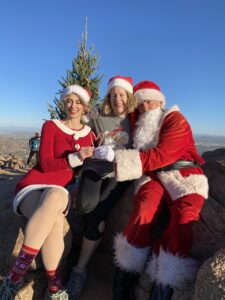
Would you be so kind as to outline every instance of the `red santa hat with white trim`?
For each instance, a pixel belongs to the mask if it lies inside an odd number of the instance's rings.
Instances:
[[[127,91],[128,92],[132,94],[133,94],[133,81],[131,77],[127,77],[119,75],[113,76],[115,77],[110,78],[108,83],[106,95],[108,95],[113,87],[120,87]]]
[[[85,104],[88,104],[90,100],[91,96],[91,92],[88,90],[78,85],[71,85],[67,87],[62,91],[61,98],[61,100],[68,95],[72,93],[74,93],[78,95],[82,100]]]
[[[140,104],[145,100],[151,100],[160,101],[162,102],[162,106],[164,109],[166,102],[166,100],[164,95],[161,91],[158,85],[157,86],[154,82],[145,80],[147,81],[142,81],[135,85],[134,88],[134,96],[136,97],[138,104]]]

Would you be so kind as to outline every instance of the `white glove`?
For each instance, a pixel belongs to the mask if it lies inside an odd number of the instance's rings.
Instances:
[[[97,147],[94,151],[94,158],[105,160],[110,161],[108,162],[113,162],[115,159],[115,153],[111,146],[104,145],[102,146]]]

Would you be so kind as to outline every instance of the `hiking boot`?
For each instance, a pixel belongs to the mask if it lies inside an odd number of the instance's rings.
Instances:
[[[79,296],[80,295],[87,277],[87,272],[85,268],[82,272],[78,271],[76,267],[74,267],[69,280],[66,287],[68,294],[70,299],[77,300]]]
[[[174,291],[171,286],[168,285],[164,287],[163,286],[154,284],[152,288],[151,293],[149,300],[170,300],[172,296]]]
[[[140,277],[139,273],[133,272],[127,272],[123,270],[122,270],[118,267],[116,267],[114,276],[113,287],[113,300],[135,300],[136,298],[135,293],[137,285],[139,281],[139,277]]]
[[[15,284],[12,282],[7,278],[5,278],[1,284],[0,289],[0,299],[3,300],[11,300],[15,299],[16,296],[18,292],[21,287],[23,282],[17,283],[19,284]]]
[[[69,298],[66,290],[60,290],[58,291],[53,293],[49,293],[48,290],[45,295],[45,300],[69,300]]]

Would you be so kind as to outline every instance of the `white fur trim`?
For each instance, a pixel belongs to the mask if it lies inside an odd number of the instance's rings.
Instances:
[[[157,280],[158,261],[157,258],[158,258],[155,254],[151,254],[153,255],[149,257],[149,260],[146,267],[145,271],[149,276],[151,281],[156,282]]]
[[[83,137],[87,136],[87,135],[91,130],[91,128],[89,126],[85,125],[84,126],[82,129],[78,130],[73,130],[64,125],[64,123],[57,119],[53,119],[52,121],[54,122],[56,126],[62,130],[64,132],[71,135],[74,135],[74,139],[77,140],[81,137]]]
[[[197,268],[197,264],[192,258],[188,257],[182,257],[177,254],[175,255],[169,252],[167,252],[160,248],[159,256],[153,255],[152,259],[149,262],[147,266],[146,271],[150,276],[151,280],[163,286],[169,285],[175,289],[183,289],[187,287],[187,285],[195,279]]]
[[[162,101],[162,106],[165,107],[166,100],[164,94],[161,92],[155,89],[143,88],[145,89],[140,89],[135,92],[134,94],[137,100],[138,104],[142,103],[145,100],[151,100],[158,101]]]
[[[204,175],[196,174],[192,174],[186,177],[183,177],[179,171],[180,170],[171,170],[173,171],[158,172],[157,175],[163,185],[169,193],[172,199],[175,200],[183,196],[191,194],[196,193],[204,197],[205,199],[208,198],[208,188],[209,190],[207,177]]]
[[[171,113],[175,111],[179,111],[179,108],[176,104],[169,109],[163,111],[159,108],[152,111],[150,111],[140,115],[138,120],[136,124],[137,125],[133,139],[134,141],[134,148],[140,150],[149,150],[157,146],[159,139],[159,135],[162,124],[165,118]]]
[[[90,96],[88,92],[85,89],[78,85],[73,85],[66,87],[63,91],[61,95],[61,99],[62,99],[66,96],[72,93],[74,93],[78,95],[83,100],[85,104],[88,104],[90,100]]]
[[[135,246],[130,244],[127,240],[126,236],[120,233],[114,238],[115,261],[115,264],[121,268],[122,269],[128,272],[136,272],[140,273],[143,271],[145,263],[146,263],[150,247],[139,248]]]
[[[116,157],[115,155],[116,169],[116,173],[117,181],[123,181],[136,179],[142,176],[142,165],[139,153],[137,150],[117,150],[115,151]]]
[[[162,125],[162,124],[165,118],[171,113],[176,111],[180,111],[178,106],[177,105],[173,105],[172,107],[163,111],[162,117],[159,123],[159,124],[160,130]],[[158,145],[158,142],[157,143]]]
[[[18,211],[18,207],[19,205],[28,194],[36,190],[44,189],[54,187],[60,188],[60,189],[64,190],[67,195],[69,194],[68,190],[61,186],[55,185],[40,184],[36,184],[34,185],[29,185],[20,190],[15,196],[13,200],[13,209],[14,213],[21,216],[21,215]]]
[[[109,94],[110,90],[114,87],[120,87],[124,89],[128,92],[132,94],[133,92],[133,86],[126,80],[121,78],[117,78],[115,79],[114,79],[110,81],[108,86],[107,89],[107,94]]]
[[[174,105],[170,108],[165,110],[163,113],[162,122],[164,120],[166,116],[167,116],[171,113],[176,111],[180,111],[178,105]]]
[[[71,168],[76,168],[74,167],[81,166],[83,163],[84,162],[80,160],[79,155],[76,151],[75,153],[72,153],[68,154],[68,158],[69,164]]]
[[[158,138],[159,134],[161,121],[163,114],[162,110],[160,108],[156,108],[156,109],[146,112],[140,115],[138,120],[136,123],[136,128],[133,139],[133,144],[135,149],[140,150],[148,150],[157,146],[158,142]]]
[[[143,175],[142,177],[136,180],[135,179],[134,187],[135,185],[135,190],[134,194],[136,195],[141,187],[142,186],[148,182],[152,180],[151,179],[150,176]]]

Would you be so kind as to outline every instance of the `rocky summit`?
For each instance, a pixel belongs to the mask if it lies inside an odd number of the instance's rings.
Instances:
[[[194,241],[191,256],[198,261],[198,269],[196,280],[185,290],[181,291],[177,291],[172,295],[172,300],[200,300],[211,299],[220,300],[225,299],[225,233],[224,229],[225,219],[225,148],[221,148],[215,150],[206,152],[202,155],[206,162],[203,166],[205,173],[208,178],[210,187],[208,200],[207,198],[201,214],[200,221],[194,225]],[[121,231],[127,221],[132,208],[133,188],[132,183],[130,187],[110,214],[108,220],[107,229],[102,241],[97,251],[90,262],[88,270],[88,279],[82,294],[79,300],[112,300],[112,294],[113,269],[112,246],[113,238],[116,233]],[[23,168],[23,163],[13,156],[0,157],[0,188],[1,192],[0,209],[0,218],[2,222],[0,228],[0,279],[4,277],[13,263],[22,243],[24,226],[26,221],[21,218],[14,215],[12,211],[12,197],[14,188],[17,182],[26,171]],[[24,300],[38,300],[42,299],[46,288],[46,283],[42,263],[39,256],[27,274],[25,282],[19,296]],[[69,225],[73,211],[71,211],[69,219],[65,223],[64,233],[66,245],[62,268],[62,272],[64,283],[67,279],[72,265],[75,261],[79,250],[79,237],[72,244],[72,234]],[[136,300],[145,300],[149,299],[149,295],[152,284],[147,275],[143,273],[138,287],[136,291]]]

